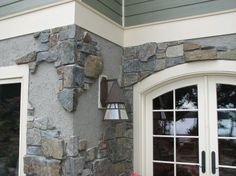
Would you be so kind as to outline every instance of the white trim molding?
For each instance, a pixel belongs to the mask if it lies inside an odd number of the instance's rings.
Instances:
[[[19,15],[10,16],[5,18],[1,18],[0,21],[0,40],[15,37],[32,33],[37,32],[48,29],[74,24],[75,12],[75,2],[71,1],[66,2],[68,3],[64,2],[60,4],[57,3],[52,6],[47,7],[42,7],[38,9],[34,9],[34,11],[30,11],[27,13],[19,13]]]
[[[118,24],[99,12],[85,4],[80,0],[64,0],[59,2],[27,11],[0,18],[0,40],[33,33],[52,28],[75,24],[88,30],[106,39],[124,47],[135,46],[149,42],[158,42],[156,43],[180,40],[206,37],[236,33],[236,9],[190,17],[172,20],[129,27],[125,27]],[[123,9],[123,15],[124,13],[124,7]]]
[[[134,163],[134,171],[142,175],[148,175],[149,171],[145,169],[149,167],[146,160],[147,156],[146,145],[148,140],[146,136],[147,130],[147,125],[145,119],[147,106],[152,106],[145,101],[151,93],[159,88],[174,82],[188,78],[192,78],[193,77],[209,75],[236,76],[236,62],[234,61],[214,60],[216,61],[204,61],[184,64],[172,67],[159,72],[152,75],[143,80],[135,85],[134,84],[133,101],[134,131],[133,135],[134,139]]]
[[[29,74],[29,70],[28,65],[23,65],[19,66],[15,66],[1,67],[0,70],[0,84],[20,83],[21,83],[21,92],[20,111],[20,128],[19,147],[19,176],[24,176],[23,158],[26,153],[26,146],[27,118],[28,95],[28,88]]]

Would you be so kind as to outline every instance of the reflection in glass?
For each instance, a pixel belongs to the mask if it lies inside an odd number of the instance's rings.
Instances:
[[[197,109],[198,105],[197,98],[197,86],[188,86],[190,87],[179,88],[181,89],[176,89],[176,108],[179,109]]]
[[[220,165],[235,166],[236,166],[236,140],[234,139],[235,140],[229,139],[219,139],[219,161]]]
[[[153,140],[153,148],[154,160],[169,161],[173,161],[174,159],[174,139],[172,138],[168,138],[154,137]]]
[[[219,176],[235,176],[236,174],[236,169],[224,168],[219,168]]]
[[[232,85],[222,84],[217,84],[217,105],[218,109],[223,108],[229,109],[230,108],[236,108],[236,86]]]
[[[154,163],[153,166],[153,175],[156,176],[174,176],[174,165],[172,164]]]
[[[166,93],[158,97],[153,100],[153,108],[154,110],[161,109],[173,109],[173,91]]]
[[[198,136],[198,112],[191,112],[184,111],[180,112],[176,112],[176,134],[179,135],[196,136]]]
[[[184,138],[176,138],[176,158],[178,162],[183,162],[198,163],[198,139]]]
[[[153,133],[156,135],[172,135],[174,134],[173,119],[173,112],[153,112],[153,131],[154,129]]]
[[[222,112],[218,112],[218,135],[224,137],[236,137],[236,111],[220,111]]]
[[[177,165],[177,176],[199,176],[199,168],[198,166],[184,165]]]

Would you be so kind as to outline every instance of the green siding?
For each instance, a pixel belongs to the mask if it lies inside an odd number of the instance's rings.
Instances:
[[[109,18],[118,23],[118,24],[122,24],[122,8],[121,4],[119,0],[82,0],[83,2],[92,7]]]
[[[0,7],[12,4],[13,3],[15,3],[23,0],[1,0],[0,3]]]
[[[4,6],[0,6],[0,17],[2,17],[14,14],[15,13],[16,13],[28,10],[42,6],[52,3],[58,2],[62,0],[14,0],[9,0],[10,3],[6,3]]]
[[[161,21],[192,16],[205,14],[220,11],[232,9],[236,8],[236,0],[126,0],[125,7],[125,26],[130,26],[143,24],[148,23]]]

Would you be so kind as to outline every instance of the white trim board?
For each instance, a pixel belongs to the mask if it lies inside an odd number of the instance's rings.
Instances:
[[[88,30],[106,39],[124,47],[135,46],[149,42],[158,42],[156,43],[171,41],[206,37],[236,33],[236,9],[220,12],[198,16],[160,22],[158,23],[146,24],[127,28],[119,25],[97,11],[88,6],[79,0],[65,0],[60,3],[57,3],[42,7],[29,11],[2,18],[0,18],[0,40],[28,34],[41,31],[47,29],[52,29],[52,28],[75,24]]]
[[[15,66],[1,67],[0,70],[0,84],[19,83],[21,83],[21,93],[20,112],[20,129],[19,148],[19,176],[24,176],[23,158],[26,153],[26,142],[27,122],[27,116],[28,96],[28,88],[29,74],[29,70],[28,65],[22,65],[20,66]]]

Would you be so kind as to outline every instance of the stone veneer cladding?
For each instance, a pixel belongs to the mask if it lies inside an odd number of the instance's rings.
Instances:
[[[121,84],[125,92],[127,99],[126,106],[130,118],[126,121],[104,121],[104,129],[98,144],[93,147],[88,147],[88,143],[86,139],[82,139],[78,136],[66,137],[62,136],[60,131],[56,129],[55,124],[51,124],[49,120],[40,118],[34,116],[34,107],[28,106],[27,141],[27,154],[24,158],[24,170],[27,175],[44,176],[99,176],[128,176],[132,169],[133,147],[133,90],[133,85],[149,76],[150,75],[167,68],[180,64],[197,61],[224,59],[236,60],[236,43],[234,47],[214,45],[210,46],[201,44],[197,41],[182,41],[163,43],[149,43],[133,47],[124,48],[120,77]],[[75,25],[58,28],[44,31],[34,34],[35,42],[37,46],[36,50],[16,60],[16,64],[29,64],[31,74],[37,74],[37,67],[44,62],[49,63],[54,63],[55,71],[57,72],[59,81],[57,97],[62,106],[66,111],[71,112],[76,111],[77,102],[80,95],[90,88],[95,82],[103,68],[103,60],[100,46],[91,36],[89,32]]]

